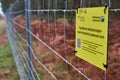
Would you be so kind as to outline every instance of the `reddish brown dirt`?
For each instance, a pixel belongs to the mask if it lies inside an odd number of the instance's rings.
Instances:
[[[66,54],[69,62],[75,66],[88,76],[92,80],[104,80],[104,71],[100,70],[102,69],[97,68],[94,66],[76,57],[74,53],[75,45],[75,25],[70,25],[66,20],[66,28],[65,26],[66,35],[64,35],[64,23],[61,21],[57,21],[56,27],[53,22],[50,22],[49,26],[47,23],[49,22],[45,21],[42,22],[38,20],[33,20],[31,23],[32,28],[32,32],[38,37],[49,45],[58,52],[59,52],[59,54],[65,58],[66,58]],[[113,21],[110,26],[109,31],[109,42],[108,59],[108,65],[107,76],[107,80],[120,80],[120,76],[119,78],[120,72],[120,20],[113,20]],[[23,18],[19,17],[18,17],[14,20],[19,24],[24,26],[25,24],[25,20]],[[53,56],[52,59],[48,57],[47,60],[44,61],[43,62],[48,64],[54,62],[55,60]],[[69,72],[71,75],[71,76],[75,74],[74,72],[75,70],[69,66],[68,65],[69,71]],[[20,29],[21,28],[17,26],[19,25],[15,25],[15,28],[19,31],[17,32],[23,33],[24,30]],[[41,48],[45,49],[45,46],[43,46],[39,48]],[[65,52],[65,47],[66,45],[66,52],[67,54],[63,53]],[[79,80],[78,79],[74,77],[75,80]],[[61,64],[66,65],[64,62]],[[64,79],[62,80],[68,79],[64,77]],[[59,59],[58,61],[63,61]],[[36,43],[39,45],[39,42]],[[59,75],[58,78],[61,78]],[[63,39],[66,38],[66,40]],[[45,51],[46,52],[48,49]],[[64,44],[65,41],[65,45]],[[45,61],[49,61],[47,62]],[[82,80],[84,80],[83,78]]]
[[[109,43],[108,58],[108,62],[109,66],[108,69],[108,73],[107,71],[108,75],[107,76],[108,80],[120,80],[120,76],[119,78],[120,72],[120,20],[113,20],[110,27],[109,34]]]

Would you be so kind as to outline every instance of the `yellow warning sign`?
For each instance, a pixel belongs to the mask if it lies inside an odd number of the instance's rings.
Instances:
[[[82,59],[100,68],[105,71],[106,71],[107,61],[107,51],[108,35],[108,7],[96,7],[94,8],[79,8],[76,13],[76,52],[77,50],[76,56],[77,56]]]

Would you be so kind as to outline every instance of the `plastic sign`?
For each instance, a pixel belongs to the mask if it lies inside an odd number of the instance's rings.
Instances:
[[[108,42],[108,11],[109,11],[108,7],[95,7],[93,8],[79,8],[76,13],[76,44],[75,48],[77,53],[76,52],[76,56],[77,56],[82,59],[96,66],[105,71],[106,71],[107,63],[107,54],[108,44],[107,46]]]

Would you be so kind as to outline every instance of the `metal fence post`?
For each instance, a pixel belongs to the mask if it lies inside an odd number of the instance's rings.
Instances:
[[[111,7],[111,0],[108,0],[108,6]]]
[[[32,55],[33,57],[32,53],[32,49],[31,51],[32,45],[32,37],[29,31],[31,31],[31,16],[30,11],[27,10],[30,10],[30,0],[25,0],[25,5],[26,9],[25,7],[26,11],[26,22],[27,34],[27,38],[28,52],[28,65],[29,75],[28,73],[29,77],[28,75],[29,79],[30,80],[34,80],[33,77],[33,73],[32,64],[33,66],[32,61]]]

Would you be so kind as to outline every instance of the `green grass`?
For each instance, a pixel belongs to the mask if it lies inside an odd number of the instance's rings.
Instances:
[[[13,55],[12,57],[12,53],[10,47],[8,43],[4,44],[6,45],[0,45],[0,80],[19,80],[19,78],[16,66],[14,60]]]
[[[2,43],[2,44],[0,44],[0,80],[19,80],[19,75],[18,74],[17,68],[11,51],[10,46],[8,42]],[[6,28],[2,26],[5,26],[5,24],[4,25],[2,25],[2,23],[0,22],[0,40],[2,40],[2,38],[5,38],[5,39],[3,39],[3,40],[6,40],[6,37],[2,37],[6,35]],[[3,30],[5,30],[4,32]],[[4,22],[4,21],[3,21]]]

